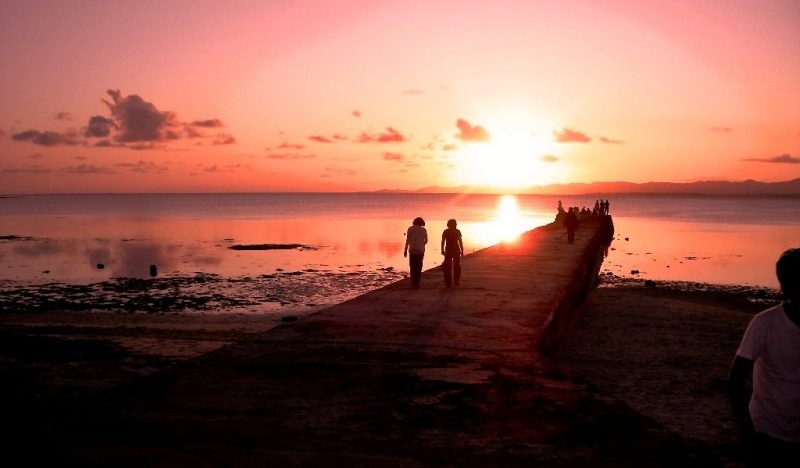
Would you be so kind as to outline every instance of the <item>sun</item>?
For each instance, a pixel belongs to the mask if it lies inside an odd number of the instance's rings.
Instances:
[[[496,130],[489,129],[492,138],[487,142],[472,142],[464,144],[456,159],[456,176],[461,183],[511,189],[551,183],[561,180],[563,171],[562,164],[552,160],[556,150],[552,140],[534,136],[533,132],[527,129],[513,129],[501,128]],[[550,161],[543,159],[545,155],[549,156]]]

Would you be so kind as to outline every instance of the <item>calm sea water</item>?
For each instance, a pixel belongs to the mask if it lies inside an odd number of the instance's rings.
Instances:
[[[415,216],[424,216],[432,244],[425,259],[426,268],[439,264],[438,239],[449,217],[458,220],[467,253],[509,239],[518,233],[552,221],[559,198],[567,206],[593,206],[595,198],[586,196],[525,196],[369,193],[365,194],[162,194],[17,196],[0,199],[0,236],[21,236],[0,241],[0,279],[29,284],[52,282],[87,283],[118,277],[149,277],[149,265],[157,265],[160,275],[202,272],[231,276],[248,276],[304,269],[325,269],[339,272],[386,269],[409,270],[402,253],[405,230]],[[800,246],[800,198],[782,198],[618,195],[609,197],[617,235],[603,269],[628,276],[634,269],[644,278],[775,286],[774,262],[783,249]],[[228,248],[233,244],[299,243],[315,247],[307,250],[236,251]]]

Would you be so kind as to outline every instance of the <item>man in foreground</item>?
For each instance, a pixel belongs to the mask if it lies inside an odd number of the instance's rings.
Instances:
[[[748,326],[730,369],[728,381],[733,410],[749,455],[749,466],[796,466],[800,461],[800,249],[790,249],[783,253],[776,264],[776,273],[786,301],[756,315]],[[749,395],[747,382],[752,378],[752,395]]]

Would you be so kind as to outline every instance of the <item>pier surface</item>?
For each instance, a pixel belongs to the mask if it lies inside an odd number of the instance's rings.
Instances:
[[[496,245],[463,258],[461,285],[445,289],[440,268],[424,272],[421,288],[413,290],[406,279],[261,334],[257,338],[229,346],[59,410],[47,441],[56,459],[93,465],[158,466],[478,466],[709,466],[708,455],[619,402],[600,397],[547,356],[576,322],[572,315],[583,297],[593,288],[612,227],[610,217],[584,220],[573,244],[568,244],[563,229],[553,224],[526,233],[515,241]],[[438,255],[435,243],[429,247],[428,258]]]

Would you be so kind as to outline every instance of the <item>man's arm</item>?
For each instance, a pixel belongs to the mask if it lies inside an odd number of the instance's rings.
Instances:
[[[738,355],[734,359],[730,367],[728,377],[728,391],[736,421],[743,439],[748,440],[754,433],[754,429],[749,410],[750,390],[748,384],[752,377],[753,365],[753,361]]]
[[[461,237],[459,237],[458,240],[458,244],[460,251],[460,255],[462,256],[464,255],[464,251],[463,242]]]
[[[441,244],[440,248],[442,256],[443,255],[445,255],[445,243],[446,239],[445,234],[446,231],[442,233]]]

